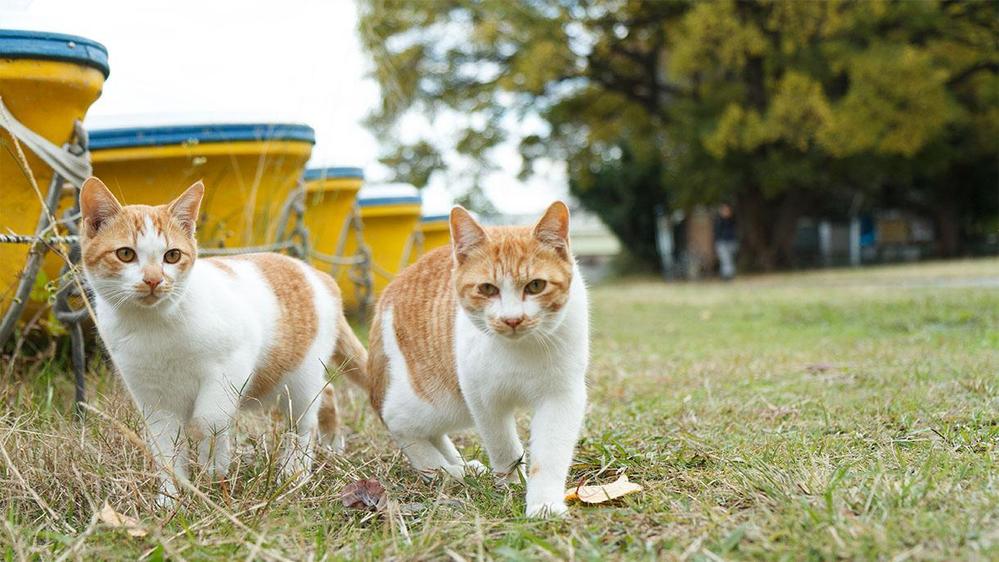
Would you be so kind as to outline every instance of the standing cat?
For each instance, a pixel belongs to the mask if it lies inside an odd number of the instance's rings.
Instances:
[[[212,475],[225,476],[230,463],[229,430],[239,407],[279,404],[295,433],[285,452],[283,468],[286,475],[301,474],[311,468],[312,448],[317,430],[326,445],[336,440],[337,422],[333,390],[325,381],[326,369],[341,366],[349,377],[360,377],[367,355],[342,314],[340,291],[331,277],[291,258],[269,253],[197,260],[195,226],[205,187],[198,181],[170,204],[155,207],[140,205],[122,206],[100,180],[90,177],[81,189],[83,269],[94,295],[97,328],[137,407],[146,419],[152,450],[162,471],[158,504],[171,506],[178,491],[167,465],[180,477],[188,478],[187,440],[196,443],[199,462]]]
[[[453,247],[434,250],[394,279],[382,295],[371,330],[367,385],[372,404],[416,470],[427,473],[441,469],[454,476],[462,476],[466,468],[479,472],[485,468],[478,461],[464,461],[447,434],[474,425],[482,439],[494,472],[502,481],[518,482],[524,453],[513,416],[519,407],[532,411],[526,511],[531,518],[565,514],[564,487],[585,410],[586,397],[585,374],[588,362],[588,307],[586,289],[570,250],[568,234],[569,212],[564,204],[556,201],[533,228],[503,227],[484,229],[463,209],[457,206],[449,215]]]

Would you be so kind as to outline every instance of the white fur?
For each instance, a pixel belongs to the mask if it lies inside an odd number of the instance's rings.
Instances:
[[[494,472],[502,480],[513,483],[523,477],[519,464],[525,454],[516,429],[514,415],[521,408],[531,412],[530,463],[538,471],[527,479],[527,515],[532,517],[562,515],[566,510],[563,495],[574,449],[581,429],[586,400],[585,374],[589,355],[587,295],[583,279],[575,266],[567,305],[522,337],[507,337],[489,330],[486,318],[512,318],[544,314],[532,298],[522,298],[523,290],[505,281],[499,285],[500,293],[481,316],[472,316],[459,305],[456,312],[455,349],[459,384],[465,400],[437,396],[431,404],[415,393],[393,327],[393,314],[390,307],[383,312],[382,335],[389,366],[389,380],[383,407],[383,420],[416,469],[424,472],[440,468],[457,477],[468,467],[479,472],[481,464],[461,460],[447,433],[474,426],[480,434]]]
[[[184,277],[179,275],[175,267],[164,263],[165,278],[173,280],[171,290],[151,307],[136,300],[143,294],[133,287],[142,283],[141,267],[161,259],[167,249],[165,239],[147,233],[136,240],[137,259],[117,278],[99,278],[87,272],[95,294],[98,330],[133,399],[147,421],[151,446],[161,468],[161,491],[157,502],[170,506],[178,491],[167,465],[179,478],[189,477],[185,430],[193,422],[208,435],[197,445],[199,462],[213,475],[224,476],[230,467],[230,427],[252,375],[261,365],[274,341],[279,313],[278,302],[258,267],[250,261],[228,260],[234,276],[204,261],[196,261]],[[303,474],[311,465],[311,445],[316,428],[321,393],[326,382],[325,365],[333,355],[341,303],[331,295],[311,267],[298,264],[311,283],[318,324],[317,334],[303,361],[266,402],[281,404],[295,434],[287,452],[284,468],[287,474]],[[145,231],[155,233],[150,224]]]

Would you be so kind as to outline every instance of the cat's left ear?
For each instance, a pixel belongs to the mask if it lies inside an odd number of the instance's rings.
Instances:
[[[188,188],[175,200],[168,204],[167,209],[170,214],[177,220],[188,235],[194,236],[198,216],[201,202],[204,194],[205,188],[202,181],[199,180]]]
[[[555,249],[565,259],[569,259],[569,209],[562,201],[557,201],[551,204],[534,228],[533,233],[535,238],[541,242]]]
[[[122,206],[102,181],[95,177],[89,177],[82,186],[80,193],[80,205],[82,216],[83,233],[86,238],[90,238],[96,235],[105,224],[122,210]]]
[[[458,264],[464,263],[470,253],[483,242],[489,238],[486,232],[475,220],[467,210],[460,206],[455,206],[451,211],[449,219],[453,256]]]

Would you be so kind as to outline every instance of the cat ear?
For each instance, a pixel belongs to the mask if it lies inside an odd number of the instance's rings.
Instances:
[[[170,214],[177,220],[188,235],[194,236],[200,206],[205,190],[203,183],[200,179],[188,188],[177,198],[168,205],[167,209]]]
[[[473,249],[488,238],[486,232],[475,220],[467,210],[460,206],[455,206],[451,211],[449,219],[453,254],[458,264],[462,264]]]
[[[569,209],[562,201],[557,201],[551,204],[534,228],[533,233],[535,238],[541,242],[554,248],[559,254],[568,260],[569,236]]]
[[[120,212],[122,208],[118,201],[102,181],[95,177],[90,177],[83,184],[79,194],[84,236],[89,238],[97,234],[104,224]]]

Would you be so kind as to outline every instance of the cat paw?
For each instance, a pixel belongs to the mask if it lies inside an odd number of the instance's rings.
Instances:
[[[471,461],[461,464],[447,464],[434,468],[429,468],[417,470],[425,482],[429,482],[434,480],[442,474],[456,480],[464,480],[466,473],[481,474],[487,470],[483,464],[477,461]]]
[[[180,496],[180,492],[175,482],[171,479],[164,479],[159,485],[154,502],[157,508],[163,510],[171,510],[176,507]]]
[[[567,514],[568,509],[564,502],[549,502],[545,503],[532,504],[527,506],[526,515],[530,518],[542,519],[563,517]]]
[[[481,475],[487,472],[487,468],[484,464],[479,461],[475,460],[470,460],[465,463],[466,469],[470,471],[476,475]]]
[[[458,480],[462,480],[465,475],[466,465],[458,464],[448,464],[441,467],[445,472],[449,476],[453,478]]]
[[[157,492],[155,500],[156,507],[161,510],[172,510],[176,507],[177,501],[174,496],[166,492]]]
[[[280,473],[282,481],[294,486],[301,484],[307,481],[311,478],[311,468],[310,464],[299,460],[291,460],[282,465]]]
[[[494,473],[498,483],[504,485],[512,485],[522,483],[522,472],[518,469],[507,472],[500,472]]]
[[[223,462],[211,462],[205,469],[204,475],[208,478],[209,482],[216,483],[226,480],[228,476],[229,468],[229,462],[227,460]]]
[[[343,455],[346,451],[346,439],[345,435],[338,433],[324,445],[326,450],[332,454],[337,455]]]

